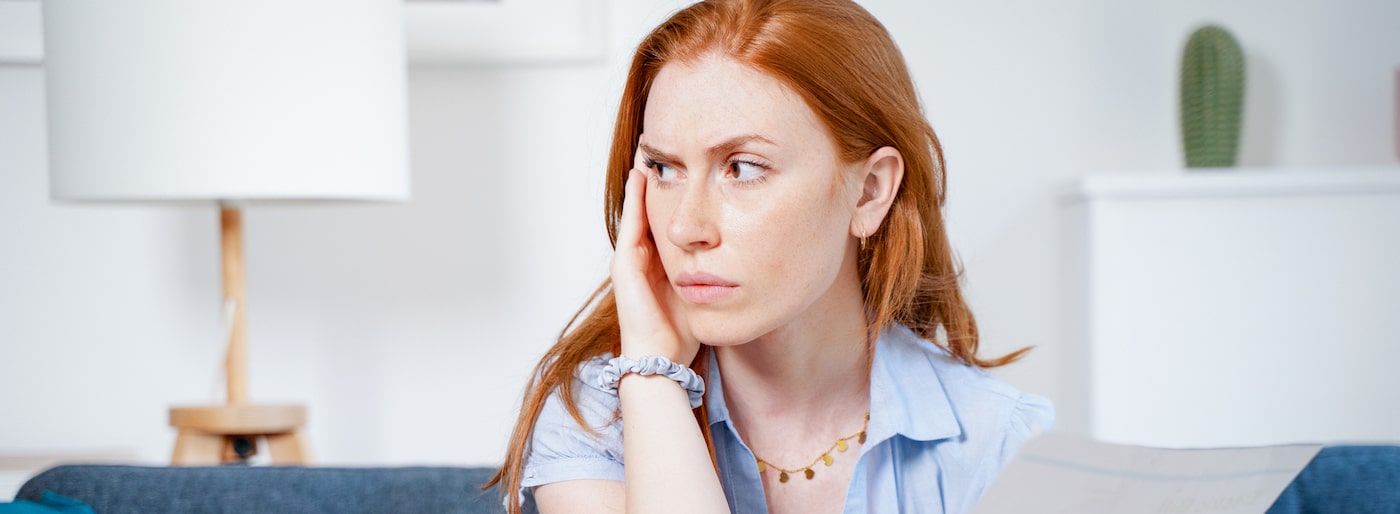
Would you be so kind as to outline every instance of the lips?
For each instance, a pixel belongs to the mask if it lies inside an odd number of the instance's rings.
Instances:
[[[695,272],[691,273],[684,273],[676,277],[673,283],[681,296],[690,302],[700,304],[711,303],[722,299],[730,295],[737,289],[738,285],[713,275],[703,272]]]

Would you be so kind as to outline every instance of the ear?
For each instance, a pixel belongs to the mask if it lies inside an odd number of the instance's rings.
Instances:
[[[902,182],[904,171],[903,155],[895,148],[886,146],[878,149],[859,165],[860,169],[856,177],[859,185],[859,196],[856,201],[850,228],[852,235],[857,238],[867,237],[877,232],[887,215]]]

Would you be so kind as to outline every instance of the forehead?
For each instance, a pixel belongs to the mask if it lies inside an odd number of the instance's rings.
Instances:
[[[665,65],[654,79],[644,113],[644,139],[648,144],[673,147],[675,151],[684,151],[689,145],[706,145],[739,134],[756,134],[764,136],[780,147],[817,144],[830,146],[822,123],[798,94],[774,77],[724,56],[710,54],[692,62],[675,62]]]

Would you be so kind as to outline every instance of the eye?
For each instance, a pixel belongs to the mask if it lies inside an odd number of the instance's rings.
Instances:
[[[674,182],[678,177],[675,168],[649,158],[644,161],[646,166],[652,173],[657,180],[663,182]]]
[[[766,166],[758,163],[741,160],[731,160],[727,166],[726,175],[731,177],[738,182],[753,182],[762,179],[767,170]]]

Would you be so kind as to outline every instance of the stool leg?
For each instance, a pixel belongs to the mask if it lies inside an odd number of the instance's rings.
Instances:
[[[266,436],[272,464],[277,465],[304,465],[310,463],[310,452],[303,429],[299,427],[289,432],[277,434],[270,434]]]
[[[178,433],[172,458],[172,465],[216,465],[220,463],[220,454],[223,450],[224,442],[223,436],[205,433],[188,429],[181,429]]]

